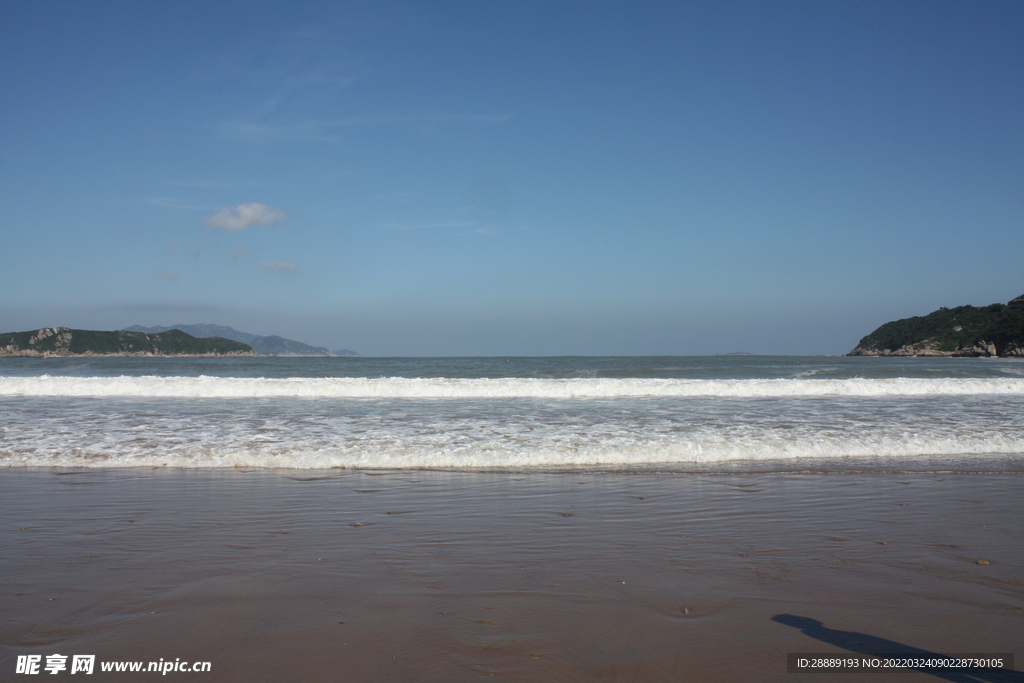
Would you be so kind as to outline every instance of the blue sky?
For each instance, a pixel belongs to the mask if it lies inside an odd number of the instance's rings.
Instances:
[[[0,332],[51,326],[110,329],[137,324],[212,323],[375,355],[709,354],[736,351],[791,354],[844,353],[882,322],[959,304],[982,305],[1024,295],[1024,4],[1017,2],[289,2],[0,2]]]

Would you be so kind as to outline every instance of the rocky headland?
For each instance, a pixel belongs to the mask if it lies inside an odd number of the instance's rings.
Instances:
[[[927,315],[909,318],[886,323],[861,340],[847,356],[941,356],[964,357],[1024,357],[1024,295],[1004,304],[993,304],[984,307],[962,306],[951,308],[943,307]]]
[[[199,339],[176,329],[157,334],[149,334],[140,332],[76,330],[65,327],[55,327],[30,331],[0,334],[0,357],[89,357],[112,356],[167,357],[196,357],[253,356],[253,348],[246,344],[218,337]]]

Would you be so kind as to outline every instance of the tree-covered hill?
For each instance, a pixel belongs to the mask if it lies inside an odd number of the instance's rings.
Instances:
[[[199,339],[176,329],[157,334],[148,334],[139,332],[77,330],[61,327],[29,331],[0,334],[0,357],[92,356],[232,356],[253,355],[253,349],[247,344],[216,337]]]
[[[968,305],[951,308],[944,307],[925,316],[914,317],[886,323],[864,338],[848,355],[855,356],[895,355],[900,356],[926,355],[931,356],[1011,356],[1024,357],[1024,295],[1004,304],[992,304],[983,308]]]

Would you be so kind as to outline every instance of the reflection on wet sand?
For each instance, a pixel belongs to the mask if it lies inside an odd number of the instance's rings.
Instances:
[[[812,650],[819,641],[846,652],[892,643],[904,652],[1013,652],[1024,626],[1024,546],[1020,526],[1023,480],[1016,474],[657,475],[424,472],[369,473],[341,471],[301,477],[287,471],[97,470],[77,473],[26,470],[4,472],[0,484],[3,506],[0,551],[4,579],[0,671],[12,672],[18,654],[95,654],[101,660],[191,659],[213,662],[205,681],[468,681],[500,675],[514,681],[787,681],[786,653]],[[937,680],[930,672],[859,674],[857,680],[900,681]],[[1001,672],[1017,678],[947,678],[953,680],[1018,681],[1019,673]],[[815,674],[815,681],[852,680],[841,674]]]

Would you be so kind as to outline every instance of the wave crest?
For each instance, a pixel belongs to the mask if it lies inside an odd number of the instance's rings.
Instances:
[[[932,379],[910,378],[866,379],[737,379],[728,380],[576,378],[572,379],[541,379],[361,378],[273,378],[197,377],[80,377],[43,376],[39,377],[0,377],[0,396],[227,398],[301,397],[318,398],[426,398],[437,399],[492,398],[550,398],[554,399],[638,397],[751,397],[846,396],[854,397],[979,395],[983,394],[1024,395],[1024,379],[998,378],[991,379],[961,378]]]

